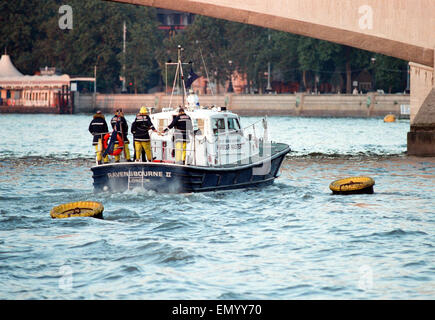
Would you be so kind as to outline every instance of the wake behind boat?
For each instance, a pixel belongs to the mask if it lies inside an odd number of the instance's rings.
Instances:
[[[104,191],[121,192],[138,187],[165,193],[174,193],[197,192],[268,186],[279,176],[279,170],[285,156],[290,150],[287,144],[270,142],[268,135],[267,119],[263,119],[245,128],[241,128],[240,117],[225,108],[215,107],[209,108],[199,106],[199,103],[190,103],[184,108],[164,108],[162,112],[150,114],[150,118],[157,130],[150,133],[151,148],[153,160],[148,162],[125,162],[101,164],[92,167],[95,191]],[[180,144],[180,132],[175,128],[169,128],[176,117],[180,115],[180,109],[185,109],[185,114],[190,118],[191,128],[186,129]],[[186,89],[183,77],[180,46],[176,77],[180,76],[185,95]],[[166,134],[162,134],[166,129]]]

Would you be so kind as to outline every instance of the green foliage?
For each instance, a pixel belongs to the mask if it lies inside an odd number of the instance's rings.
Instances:
[[[72,75],[94,76],[94,66],[97,65],[97,80],[98,90],[104,92],[112,92],[119,88],[122,62],[120,55],[122,51],[123,27],[123,21],[127,21],[127,45],[126,68],[128,72],[127,81],[133,82],[136,89],[143,92],[150,87],[154,86],[158,73],[155,57],[155,48],[163,36],[157,29],[156,24],[155,10],[151,8],[93,0],[84,1],[76,0],[67,1],[73,10],[73,29],[60,30],[58,23],[60,16],[58,9],[64,3],[60,1],[19,1],[15,0],[0,3],[0,8],[2,19],[0,26],[2,34],[7,36],[0,38],[0,46],[7,49],[18,69],[27,74],[34,74],[40,67],[49,66],[55,66],[63,72]]]
[[[407,63],[402,60],[397,59],[390,57],[377,54],[376,56],[376,64],[372,67],[375,73],[377,87],[384,90],[387,93],[398,92],[404,90],[402,83],[406,83],[407,73]]]

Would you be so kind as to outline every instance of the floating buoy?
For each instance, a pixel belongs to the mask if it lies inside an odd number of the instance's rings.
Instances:
[[[337,180],[332,182],[329,187],[333,192],[333,194],[360,194],[364,193],[371,194],[374,192],[373,187],[375,182],[372,178],[363,176],[357,177],[350,177],[342,179]]]
[[[384,122],[395,122],[396,120],[396,118],[394,114],[389,114],[384,117]]]
[[[103,205],[99,202],[89,201],[80,201],[78,202],[74,202],[60,205],[53,208],[50,212],[51,218],[58,218],[81,217],[91,217],[98,218],[102,219],[103,217],[102,213],[104,209]]]

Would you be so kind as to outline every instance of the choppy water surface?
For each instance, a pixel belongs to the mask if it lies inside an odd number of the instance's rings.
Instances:
[[[193,194],[159,194],[143,190],[134,190],[119,194],[93,194],[91,167],[93,160],[93,150],[87,129],[91,115],[0,115],[0,132],[3,140],[0,149],[0,299],[374,299],[435,299],[435,158],[406,157],[406,134],[409,129],[409,121],[384,124],[382,119],[335,119],[271,117],[268,122],[273,140],[288,143],[293,150],[284,162],[281,176],[274,185],[263,189]],[[81,200],[102,201],[105,207],[103,220],[90,218],[50,219],[49,210],[58,204]],[[328,188],[330,181],[350,175],[368,175],[376,179],[375,194],[369,195],[333,196]],[[259,118],[242,118],[245,126]],[[130,123],[135,116],[126,116]]]

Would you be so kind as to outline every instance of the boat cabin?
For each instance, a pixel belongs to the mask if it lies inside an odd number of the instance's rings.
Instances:
[[[267,126],[265,120],[256,123],[246,128],[242,129],[239,116],[229,111],[218,108],[199,108],[195,109],[186,109],[185,112],[192,120],[192,129],[187,131],[188,137],[186,147],[185,165],[207,166],[220,166],[225,165],[249,163],[253,157],[259,154],[262,142],[267,135]],[[160,135],[154,132],[151,133],[151,144],[154,160],[158,162],[175,163],[175,129],[170,129],[166,135]],[[163,131],[172,121],[178,115],[178,109],[164,109],[160,113],[150,114],[150,118],[158,131]]]

